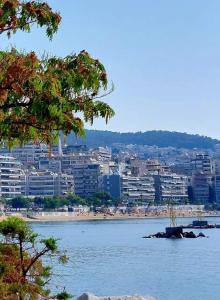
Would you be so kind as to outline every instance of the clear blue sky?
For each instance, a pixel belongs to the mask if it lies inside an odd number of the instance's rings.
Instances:
[[[172,0],[70,0],[50,0],[49,3],[62,14],[63,20],[59,31],[50,43],[40,29],[34,29],[31,34],[18,34],[8,41],[5,37],[1,44],[2,48],[7,47],[8,43],[21,49],[34,50],[40,53],[47,52],[61,56],[85,49],[103,62],[107,69],[110,78],[114,83],[116,91],[105,100],[115,108],[116,115],[106,127],[104,121],[95,121],[94,128],[126,132],[131,131],[143,131],[157,129],[196,133],[220,138],[220,0],[186,0],[182,1]]]

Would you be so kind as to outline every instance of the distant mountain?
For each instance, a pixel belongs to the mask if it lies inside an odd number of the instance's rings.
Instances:
[[[147,145],[151,146],[155,145],[159,147],[166,147],[170,146],[178,148],[182,148],[191,149],[195,148],[202,149],[211,149],[215,145],[220,143],[219,140],[204,136],[190,134],[177,132],[163,131],[155,131],[157,130],[143,132],[139,132],[131,133],[132,132],[125,133],[113,132],[109,131],[91,130],[86,130],[86,135],[85,139],[78,139],[78,144],[86,144],[90,147],[106,146],[110,146],[114,143],[132,144],[143,145]],[[67,137],[67,144],[76,144],[76,138],[72,134]]]

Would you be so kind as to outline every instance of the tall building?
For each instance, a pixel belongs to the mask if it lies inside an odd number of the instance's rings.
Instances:
[[[177,174],[185,175],[188,176],[192,176],[192,171],[193,167],[192,166],[191,159],[188,157],[181,157],[174,161],[174,162],[170,167],[171,171]]]
[[[156,174],[167,173],[170,171],[169,166],[166,165],[157,160],[149,160],[151,159],[146,160],[142,160],[135,158],[137,159],[131,159],[130,162],[130,170],[132,175],[135,176],[140,176],[151,175]]]
[[[101,183],[100,181],[101,189],[102,190],[110,195],[112,198],[117,199],[121,199],[121,191],[122,185],[121,180],[121,176],[116,174],[113,174],[109,175],[103,175],[101,178]]]
[[[87,146],[85,145],[69,145],[67,146],[68,145],[64,146],[62,150],[63,154],[70,154],[84,152],[88,152]]]
[[[62,172],[70,174],[72,173],[72,167],[76,165],[77,164],[85,164],[91,162],[92,158],[92,156],[87,152],[77,152],[69,154],[64,154],[61,158],[61,164]]]
[[[100,163],[93,159],[91,153],[86,151],[84,152],[75,153],[71,154],[63,155],[61,159],[61,164],[62,172],[73,175],[74,180],[75,194],[82,197],[89,197],[100,190],[100,180],[101,170]]]
[[[75,194],[80,196],[83,197],[89,197],[91,196],[100,190],[100,166],[98,163],[92,162],[89,162],[85,163],[79,163],[72,166],[72,169],[71,174],[73,175],[75,188]]]
[[[7,148],[0,148],[0,153],[5,155],[9,155],[14,157],[21,161],[24,166],[37,166],[39,157],[42,156],[48,157],[48,147],[44,144],[34,145],[36,144],[28,144],[21,147],[17,147],[13,148],[10,150]]]
[[[13,157],[7,156],[0,156],[0,196],[6,198],[13,198],[22,194],[22,186],[24,186],[24,173],[22,169],[22,164],[17,160]]]
[[[137,177],[129,176],[123,176],[122,179],[122,194],[123,200],[125,203],[134,204],[132,205],[139,204],[144,204],[153,203],[155,199],[155,195],[154,180],[152,176]]]
[[[216,158],[215,158],[214,162],[215,168],[215,173],[216,175],[220,175],[220,157]]]
[[[214,192],[215,186],[213,183],[213,181],[215,173],[215,164],[212,158],[207,154],[197,154],[195,158],[191,160],[192,168],[192,173],[191,184],[192,190],[193,202],[198,203],[206,204],[206,203],[214,201]]]
[[[40,157],[38,163],[38,169],[47,171],[45,170],[51,171],[56,173],[60,173],[61,171],[61,159],[60,161],[59,157],[50,158],[46,157]]]
[[[211,188],[212,190],[213,183],[212,185],[213,176],[208,174],[201,173],[197,173],[192,175],[191,183],[192,187],[193,197],[193,201],[196,203],[200,203],[205,204],[211,201],[212,201]]]
[[[215,175],[213,178],[213,183],[214,197],[213,197],[215,202],[220,203],[220,175]]]
[[[74,183],[73,176],[67,174],[55,173],[47,171],[33,171],[35,172],[31,172],[26,175],[26,190],[25,194],[28,196],[43,196],[47,197],[58,196],[62,196],[66,195],[70,193],[74,193]]]
[[[93,150],[92,153],[94,157],[97,161],[110,161],[112,156],[111,149],[112,148],[106,147],[98,147],[98,148]]]
[[[195,158],[191,160],[192,169],[193,175],[194,173],[198,173],[209,174],[207,175],[213,174],[215,170],[214,167],[214,163],[213,161],[208,154],[197,154]]]
[[[177,203],[184,203],[188,198],[188,181],[186,176],[174,174],[170,174],[162,174],[154,175],[155,193],[155,201],[159,204],[168,203],[166,202],[173,201]]]

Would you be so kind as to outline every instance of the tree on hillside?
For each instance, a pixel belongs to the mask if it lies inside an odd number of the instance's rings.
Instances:
[[[46,287],[52,275],[51,267],[44,265],[41,258],[48,257],[52,259],[55,257],[62,263],[66,262],[67,258],[58,251],[57,242],[54,238],[42,239],[34,232],[29,225],[22,220],[16,217],[10,217],[7,220],[0,222],[0,234],[1,238],[0,245],[0,296],[2,300],[12,300],[16,299],[23,300],[51,299],[54,298],[62,300],[70,299],[70,295],[64,291],[57,295],[49,297],[50,292]]]
[[[60,130],[66,135],[71,132],[73,132],[78,135],[83,135],[84,131],[84,121],[93,123],[93,119],[97,117],[105,118],[106,122],[115,114],[110,106],[100,100],[101,97],[108,93],[107,89],[108,87],[107,75],[104,67],[97,59],[93,59],[85,50],[81,51],[78,55],[74,54],[69,55],[63,58],[57,57],[47,57],[40,58],[33,52],[30,53],[20,52],[14,48],[9,51],[0,51],[0,140],[6,143],[10,147],[18,143],[22,144],[30,141],[41,142],[45,142],[50,145],[56,140]],[[45,2],[38,1],[10,0],[0,0],[0,34],[7,33],[9,37],[19,30],[29,32],[33,24],[46,28],[46,33],[50,39],[57,30],[61,20],[60,14],[54,12]]]
[[[124,133],[107,131],[95,130],[86,130],[86,141],[87,146],[93,147],[106,146],[111,146],[113,153],[117,154],[119,150],[117,144],[121,144],[128,145],[130,144],[143,146],[144,145],[150,146],[167,147],[172,147],[179,148],[179,152],[182,148],[191,149],[195,148],[202,149],[210,149],[215,147],[215,145],[220,143],[220,141],[209,137],[184,133],[167,131],[155,131],[157,130],[142,132],[133,132]],[[74,139],[71,133],[67,138],[67,144],[70,145],[74,144]],[[83,139],[79,139],[79,143],[84,143],[85,141]]]

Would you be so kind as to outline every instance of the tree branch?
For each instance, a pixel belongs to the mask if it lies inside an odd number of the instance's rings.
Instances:
[[[30,102],[26,103],[23,102],[19,103],[15,103],[0,105],[0,109],[7,109],[19,107],[28,107],[30,104]]]
[[[51,250],[45,247],[43,250],[38,253],[37,254],[35,257],[33,257],[31,262],[27,267],[25,270],[25,277],[30,269],[40,257],[44,255]]]
[[[16,28],[12,25],[13,26],[9,26],[0,30],[0,34],[1,34],[7,31],[14,30],[15,29],[16,30],[21,28],[17,27]],[[23,27],[37,22],[38,21],[37,18],[35,20],[28,22],[27,22],[23,25],[21,26]]]

